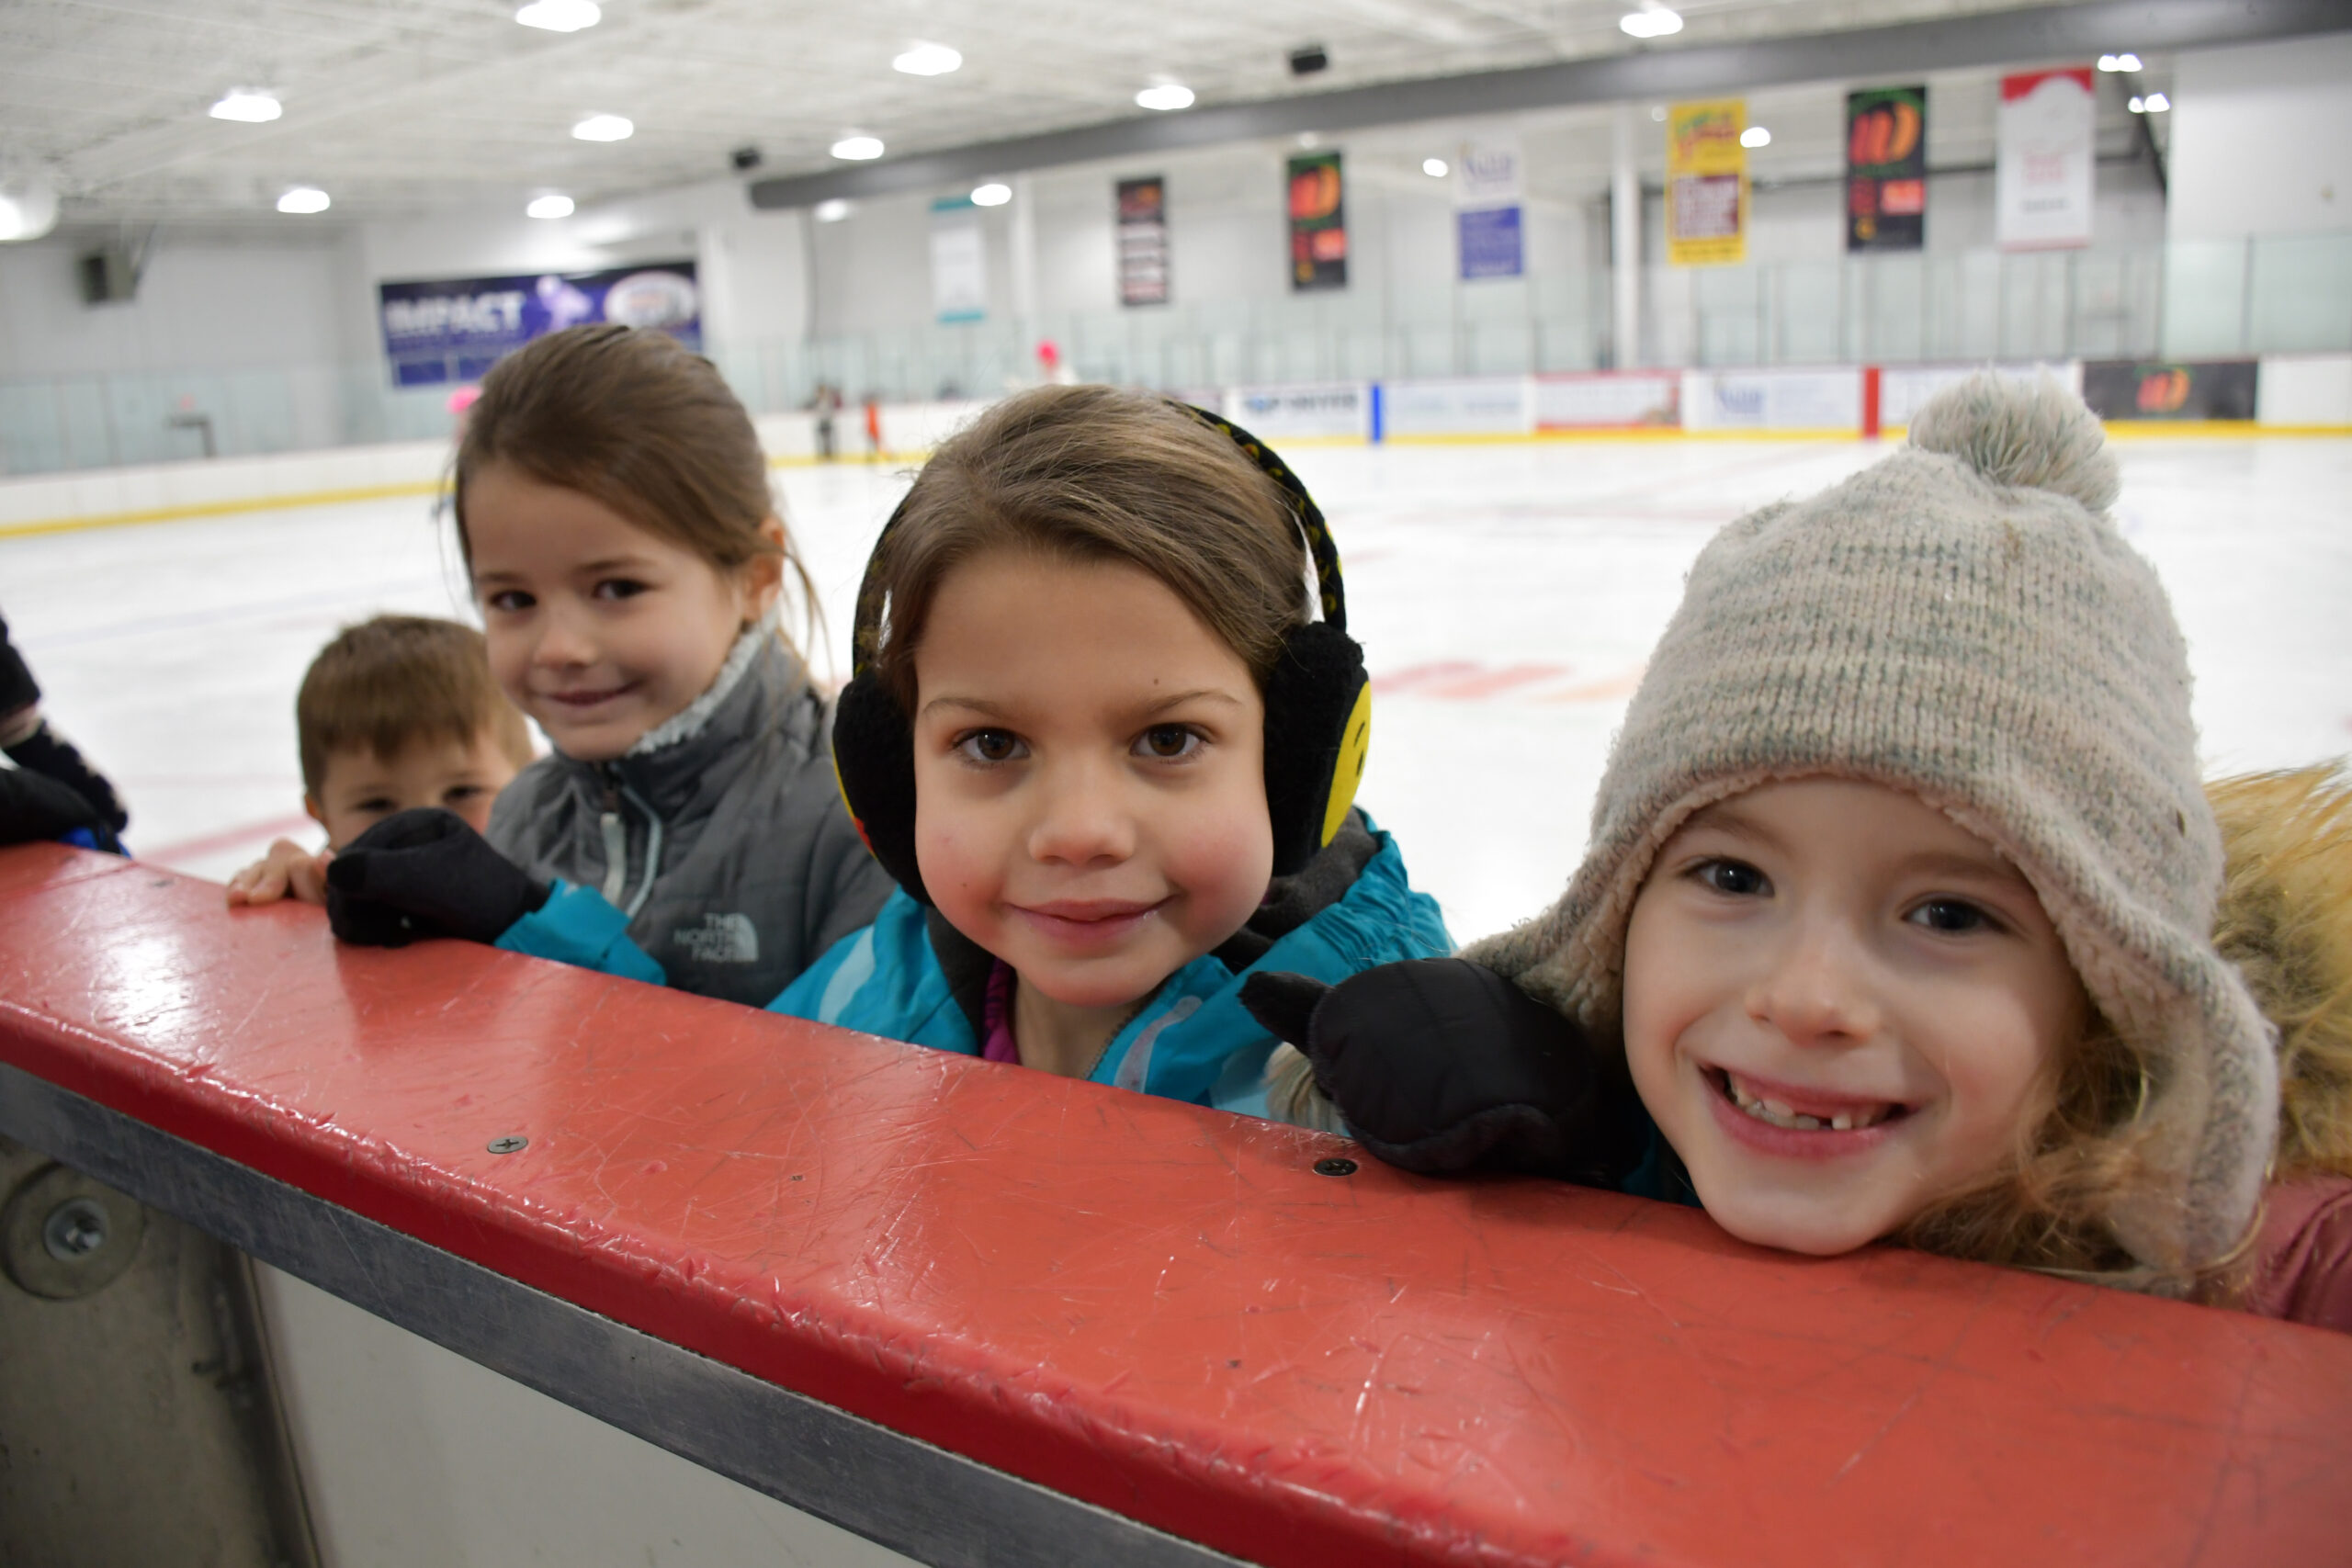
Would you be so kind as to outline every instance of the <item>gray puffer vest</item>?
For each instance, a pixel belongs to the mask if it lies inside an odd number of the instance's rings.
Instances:
[[[763,1006],[842,937],[869,924],[894,885],[865,849],[838,795],[830,752],[831,705],[809,685],[800,662],[773,633],[754,632],[739,644],[709,692],[617,760],[590,763],[556,753],[530,764],[500,794],[488,828],[490,843],[532,875],[594,888],[629,917],[630,940],[662,966],[673,988]]]

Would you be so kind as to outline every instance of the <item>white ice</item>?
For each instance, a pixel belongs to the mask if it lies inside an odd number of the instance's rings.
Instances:
[[[1579,852],[1609,739],[1692,557],[1713,529],[1758,503],[1810,493],[1873,459],[1863,444],[1668,441],[1456,447],[1303,448],[1289,454],[1329,515],[1346,563],[1350,612],[1376,680],[1374,743],[1361,801],[1400,840],[1416,882],[1441,898],[1458,941],[1486,934],[1540,910],[1557,892]],[[140,854],[198,874],[222,878],[279,834],[316,837],[301,816],[291,700],[302,669],[336,626],[384,609],[471,617],[453,546],[422,498],[0,539],[0,609],[48,693],[47,710],[120,785],[134,816],[129,842]],[[2338,618],[2352,592],[2352,440],[2200,438],[2121,441],[2123,531],[2160,570],[2189,641],[2207,765],[2215,772],[2295,764],[2352,750],[2352,639]],[[786,513],[822,592],[835,670],[843,671],[851,598],[870,540],[907,480],[903,470],[846,466],[780,472]]]

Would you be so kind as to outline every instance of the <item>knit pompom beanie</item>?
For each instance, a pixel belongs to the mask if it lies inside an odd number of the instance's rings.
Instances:
[[[1944,391],[1919,412],[1905,447],[1817,497],[1769,506],[1726,526],[1702,552],[1615,741],[1595,806],[1589,852],[1560,901],[1540,918],[1466,951],[1605,1039],[1619,1038],[1624,942],[1632,905],[1662,844],[1697,810],[1771,780],[1831,775],[1905,789],[1998,849],[2030,879],[2101,1015],[2151,1063],[2127,1195],[2105,1219],[2154,1289],[2178,1288],[2235,1249],[2252,1221],[2276,1133],[2277,1066],[2267,1027],[2237,972],[2218,956],[2210,937],[2224,869],[2220,834],[2200,785],[2184,643],[2158,580],[2107,517],[2119,485],[2097,418],[2055,381],[2024,384],[1984,371]]]

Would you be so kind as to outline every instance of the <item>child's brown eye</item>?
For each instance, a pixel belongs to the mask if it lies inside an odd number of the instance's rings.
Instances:
[[[1736,860],[1709,861],[1696,869],[1695,875],[1702,884],[1713,891],[1735,897],[1752,896],[1769,890],[1769,881],[1757,868]]]
[[[1012,761],[1023,753],[1022,742],[1012,732],[1001,729],[982,729],[970,732],[958,739],[956,747],[974,761],[991,763]]]
[[[1985,911],[1972,904],[1959,899],[1941,898],[1928,900],[1916,908],[1910,917],[1914,922],[1937,931],[1948,934],[1962,934],[1993,929],[1996,923]]]
[[[1149,756],[1162,760],[1175,760],[1190,754],[1199,743],[1200,738],[1192,728],[1182,725],[1164,725],[1154,727],[1145,732],[1140,742],[1141,750]]]

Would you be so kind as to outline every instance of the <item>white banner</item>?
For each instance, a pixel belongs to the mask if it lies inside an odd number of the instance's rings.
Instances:
[[[2092,240],[2095,150],[2095,105],[2092,67],[2083,66],[2004,76],[1998,114],[1996,186],[1997,243],[2005,251],[2087,246]]]
[[[1516,139],[1492,139],[1463,144],[1453,171],[1457,212],[1458,275],[1463,280],[1521,276],[1524,270],[1521,153]]]
[[[934,199],[931,212],[931,255],[935,316],[942,322],[979,321],[985,317],[987,305],[985,239],[978,209],[967,197]]]
[[[1369,386],[1360,382],[1228,388],[1223,396],[1223,416],[1271,443],[1303,437],[1365,437],[1370,431]]]
[[[1526,377],[1398,381],[1383,385],[1385,435],[1407,439],[1418,435],[1523,434],[1534,428],[1532,409],[1532,382]]]
[[[1679,423],[1680,373],[1674,370],[1541,374],[1534,378],[1534,423],[1539,430],[1593,430],[1676,427]]]
[[[1690,430],[1858,431],[1861,414],[1861,374],[1857,368],[1813,370],[1690,371],[1682,372],[1681,410],[1683,427]]]

